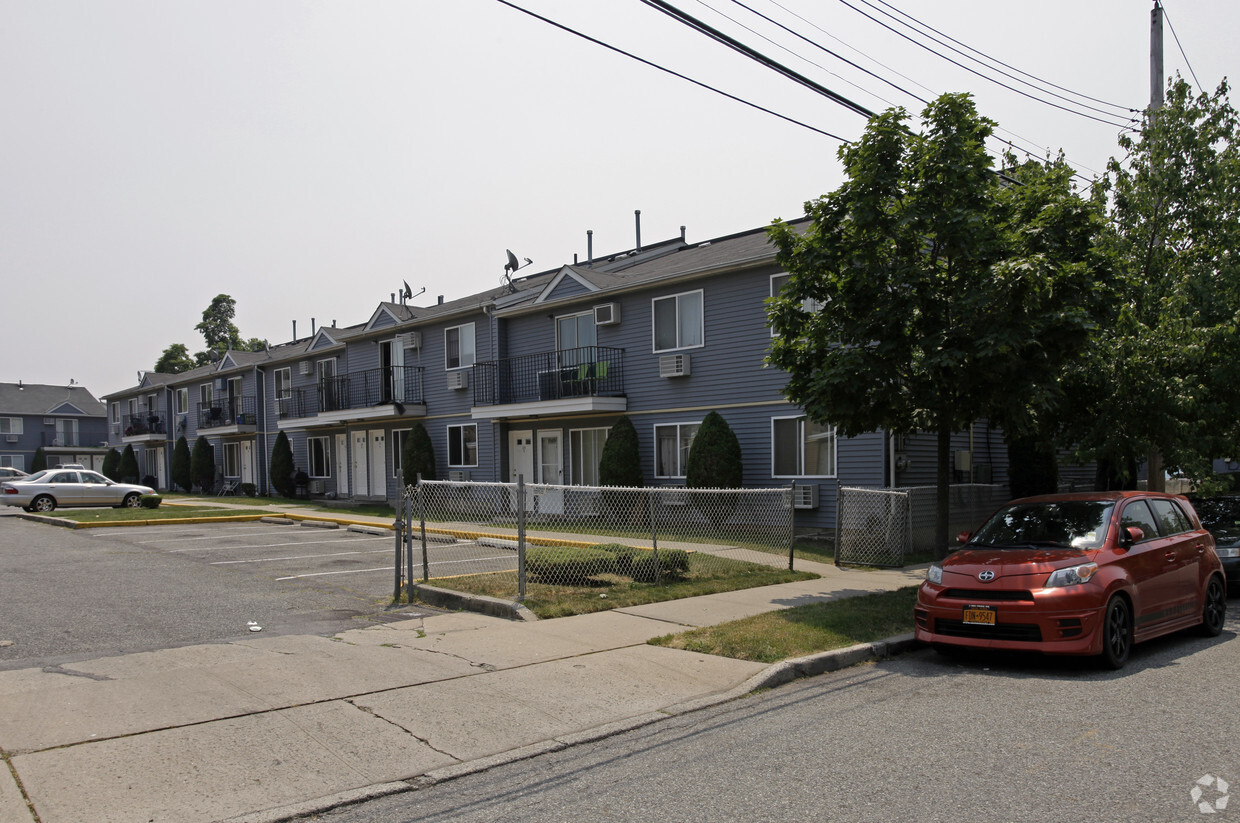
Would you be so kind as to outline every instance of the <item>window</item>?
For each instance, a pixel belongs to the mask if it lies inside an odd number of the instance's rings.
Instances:
[[[183,387],[175,390],[175,394],[176,414],[185,414],[189,411],[188,389]]]
[[[146,467],[146,475],[158,478],[160,465],[159,455],[159,450],[155,449],[149,449],[144,452]]]
[[[446,368],[451,369],[473,366],[475,362],[475,339],[474,324],[471,323],[445,329]]]
[[[235,442],[223,443],[223,451],[224,461],[223,472],[225,477],[236,478],[240,476],[240,444]]]
[[[1121,518],[1121,528],[1137,527],[1143,532],[1142,541],[1158,537],[1158,527],[1157,522],[1150,511],[1148,504],[1143,500],[1137,500],[1129,503],[1123,510]]]
[[[291,369],[287,367],[275,369],[274,374],[275,397],[278,399],[286,398],[291,395]]]
[[[111,423],[119,423],[120,409],[119,402],[113,401],[110,406]]]
[[[574,485],[599,485],[599,467],[602,450],[609,430],[605,428],[578,429],[569,431],[570,465],[569,484]]]
[[[657,477],[684,477],[690,448],[699,426],[696,422],[655,426],[655,473]]]
[[[23,420],[19,417],[0,417],[0,434],[13,434],[18,435],[23,434]]]
[[[772,477],[834,477],[836,473],[836,427],[812,422],[805,416],[772,419]]]
[[[1177,504],[1169,500],[1156,499],[1149,502],[1159,522],[1162,534],[1168,536],[1183,533],[1192,530],[1191,522]]]
[[[770,276],[770,296],[775,298],[783,288],[789,281],[792,275],[787,274],[780,274]],[[813,298],[805,298],[802,302],[802,309],[809,313],[814,313],[819,311],[824,304]],[[770,335],[775,336],[773,328]]]
[[[653,300],[654,352],[686,348],[699,347],[704,344],[703,317],[703,292],[699,290]]]
[[[204,408],[210,407],[212,404],[213,396],[212,383],[200,384],[200,406]]]
[[[410,430],[405,428],[404,430],[395,430],[392,432],[393,450],[393,476],[399,481],[403,482],[403,452]]]
[[[594,315],[592,311],[582,314],[556,317],[557,350],[566,351],[580,348],[593,347],[597,345],[597,332],[594,320]]]
[[[24,471],[24,455],[0,455],[0,467],[9,467]]]
[[[447,426],[448,442],[448,462],[451,467],[474,467],[478,466],[477,445],[477,424]]]
[[[308,437],[307,444],[309,469],[308,473],[311,478],[330,478],[329,443],[329,437]]]
[[[56,418],[56,439],[59,445],[66,446],[75,446],[79,445],[78,441],[79,427],[79,421],[75,419]]]

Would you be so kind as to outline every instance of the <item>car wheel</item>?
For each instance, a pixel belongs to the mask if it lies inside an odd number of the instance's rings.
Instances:
[[[137,493],[130,493],[125,496],[122,503],[123,507],[136,508],[141,505],[141,495]]]
[[[1114,596],[1108,603],[1104,612],[1102,661],[1108,668],[1117,670],[1123,667],[1127,660],[1132,646],[1132,623],[1130,607],[1124,597]]]
[[[1226,613],[1226,588],[1217,576],[1212,576],[1207,586],[1201,624],[1199,628],[1200,633],[1207,637],[1214,637],[1220,634],[1224,624]]]
[[[56,503],[53,498],[47,495],[40,495],[33,500],[29,510],[40,513],[48,513],[53,511],[56,507]]]

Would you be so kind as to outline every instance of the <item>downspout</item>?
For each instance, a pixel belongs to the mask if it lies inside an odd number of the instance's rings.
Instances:
[[[258,424],[262,442],[263,451],[256,462],[255,471],[261,471],[262,477],[255,477],[255,487],[266,489],[269,495],[270,491],[267,482],[256,482],[263,480],[269,476],[269,467],[264,464],[269,460],[269,453],[267,449],[267,406],[265,390],[265,370],[261,369],[255,364],[254,368],[256,393],[256,406],[259,417]],[[260,391],[260,381],[263,385]]]

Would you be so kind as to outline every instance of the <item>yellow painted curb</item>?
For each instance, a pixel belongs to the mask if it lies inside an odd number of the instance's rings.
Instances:
[[[177,525],[222,522],[244,522],[257,520],[269,515],[232,515],[230,516],[197,518],[199,517],[171,518],[148,520],[81,522],[75,524],[74,529],[102,527],[136,526]]]

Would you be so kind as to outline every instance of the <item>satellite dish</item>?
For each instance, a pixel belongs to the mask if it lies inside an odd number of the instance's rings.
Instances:
[[[511,250],[506,250],[508,263],[507,261],[505,268],[506,273],[515,272],[519,267],[517,258]]]
[[[404,290],[402,294],[402,299],[407,300],[412,297],[412,293],[411,288],[407,282],[408,281],[402,281],[404,286]]]
[[[218,363],[220,359],[220,355],[218,351],[213,349],[208,354],[209,361],[212,363]]]

